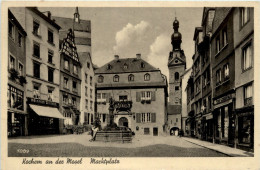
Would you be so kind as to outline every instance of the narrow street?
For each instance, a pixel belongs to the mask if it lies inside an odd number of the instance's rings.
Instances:
[[[181,138],[174,136],[153,137],[151,136],[141,136],[139,139],[137,135],[133,139],[132,143],[115,143],[93,142],[89,142],[90,136],[86,132],[82,135],[47,136],[23,137],[9,139],[8,143],[8,156],[13,157],[55,157],[59,156],[74,157],[138,157],[226,157],[227,155],[205,148],[189,142]],[[27,153],[18,153],[17,149],[23,149],[30,151]]]

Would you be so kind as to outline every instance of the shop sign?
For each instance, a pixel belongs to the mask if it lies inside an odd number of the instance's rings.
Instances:
[[[36,98],[28,98],[28,103],[33,104],[46,105],[51,106],[58,107],[58,103],[50,101],[40,99]]]
[[[214,105],[216,105],[227,101],[231,99],[232,99],[232,94],[228,94],[228,95],[222,97],[215,100],[214,101]]]

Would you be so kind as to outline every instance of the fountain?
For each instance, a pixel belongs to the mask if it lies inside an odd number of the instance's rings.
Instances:
[[[121,142],[123,143],[132,141],[132,133],[130,130],[119,128],[115,122],[114,123],[114,118],[115,102],[111,97],[109,100],[109,111],[107,123],[107,126],[105,127],[101,130],[97,132],[96,137],[96,141],[111,142]]]

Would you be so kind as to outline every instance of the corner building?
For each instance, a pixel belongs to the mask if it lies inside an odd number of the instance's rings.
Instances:
[[[119,56],[115,56],[114,60],[97,69],[95,72],[95,76],[97,81],[97,114],[101,121],[101,126],[103,127],[107,125],[107,121],[109,109],[109,99],[112,98],[115,102],[114,118],[115,122],[119,126],[125,126],[130,128],[134,131],[136,135],[149,135],[156,136],[164,134],[166,119],[167,93],[167,80],[160,70],[155,68],[141,58],[141,54],[137,54],[135,58],[129,58],[119,59]]]

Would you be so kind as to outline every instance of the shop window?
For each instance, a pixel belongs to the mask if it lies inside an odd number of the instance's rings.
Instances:
[[[40,64],[35,62],[33,64],[33,69],[34,77],[39,78],[40,78]]]
[[[19,110],[23,110],[24,106],[23,99],[24,99],[24,95],[23,91],[21,91],[9,85],[8,86],[7,97],[8,103],[8,107],[15,108]]]
[[[150,133],[150,128],[144,128],[144,135],[149,135]]]
[[[251,116],[242,116],[244,117],[239,117],[238,120],[238,129],[239,139],[239,143],[244,144],[250,144],[252,139],[252,125]]]
[[[49,29],[48,32],[48,42],[52,44],[54,43],[54,36],[53,31]]]
[[[253,57],[252,46],[250,42],[249,44],[245,46],[242,50],[242,56],[243,58],[242,57],[243,68],[241,69],[245,70],[250,69],[252,66],[252,61]]]
[[[34,43],[33,46],[33,56],[39,58],[40,58],[40,45],[38,43]]]
[[[245,106],[252,105],[253,91],[253,89],[252,84],[250,84],[244,87],[244,104]]]
[[[250,17],[249,12],[249,8],[245,7],[244,8],[240,8],[240,17],[241,27],[242,27],[249,21]]]
[[[150,81],[150,74],[146,73],[144,76],[144,81]]]
[[[228,107],[225,107],[224,110],[224,119],[223,132],[222,137],[227,138],[228,138],[229,130],[229,115],[228,111],[229,111]]]
[[[119,82],[119,76],[117,75],[115,75],[113,79],[114,82]]]

